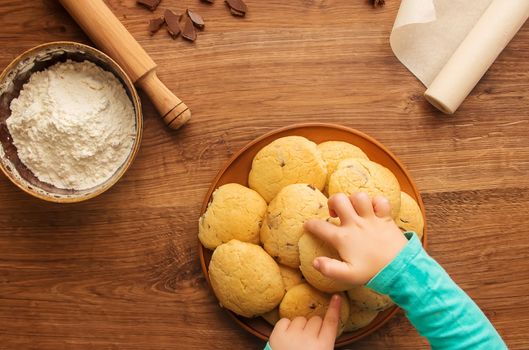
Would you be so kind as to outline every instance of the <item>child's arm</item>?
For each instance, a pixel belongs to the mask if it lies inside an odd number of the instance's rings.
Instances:
[[[413,234],[406,234],[410,241],[393,261],[368,282],[367,286],[380,293],[389,295],[395,303],[405,310],[408,318],[421,334],[428,339],[433,349],[506,349],[506,346],[490,322],[477,306],[453,281],[439,264],[424,251],[418,238]]]
[[[391,218],[389,202],[385,198],[377,197],[370,201],[366,193],[359,193],[349,198],[342,194],[333,196],[329,201],[330,212],[341,219],[341,226],[338,227],[321,220],[312,220],[306,223],[306,230],[335,246],[344,262],[324,257],[315,258],[313,265],[326,276],[359,284],[364,284],[378,292],[389,295],[396,303],[405,310],[409,319],[422,335],[426,337],[434,349],[506,349],[506,345],[489,321],[473,301],[454,283],[448,275],[423,249],[417,237],[408,233],[409,242],[402,234]]]

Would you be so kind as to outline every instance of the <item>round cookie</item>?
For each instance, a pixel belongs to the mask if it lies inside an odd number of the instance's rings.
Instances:
[[[367,192],[371,199],[379,194],[385,196],[389,201],[391,205],[391,213],[393,218],[396,218],[400,209],[400,186],[398,180],[390,170],[381,165],[369,160],[354,158],[350,158],[340,162],[337,169],[331,176],[329,182],[329,196],[333,195],[337,193],[343,193],[350,195],[356,192]]]
[[[280,272],[285,290],[286,291],[287,291],[294,286],[302,283],[303,281],[303,277],[299,269],[296,269],[282,265],[279,265]]]
[[[299,239],[305,232],[303,225],[307,219],[316,218],[325,218],[329,215],[328,211],[327,198],[317,189],[310,185],[304,184],[293,184],[284,187],[270,203],[260,232],[260,238],[265,250],[279,263],[294,268],[298,268],[300,264],[299,256],[298,243]]]
[[[357,305],[350,300],[350,311],[349,316],[345,324],[344,332],[351,332],[359,329],[364,327],[368,325],[375,319],[378,314],[378,311],[371,310],[362,308]]]
[[[329,293],[344,291],[351,288],[352,284],[347,283],[326,277],[313,267],[313,260],[317,257],[324,256],[339,260],[341,259],[337,251],[327,243],[309,233],[305,233],[299,240],[298,244],[299,248],[300,265],[300,269],[307,282],[319,290]]]
[[[285,290],[285,292],[296,285],[303,283],[303,278],[301,273],[299,269],[294,269],[283,265],[279,265],[280,272]],[[279,311],[278,306],[271,311],[262,315],[265,320],[272,325],[275,325],[279,319]]]
[[[303,137],[297,136],[289,136],[275,140],[261,149],[253,159],[252,166],[248,179],[249,187],[255,190],[269,203],[279,192],[284,187],[291,184],[300,183],[306,183],[312,185],[320,190],[324,188],[327,175],[327,167],[315,143]]]
[[[327,184],[330,177],[334,172],[341,161],[350,158],[356,158],[369,159],[365,153],[358,147],[346,142],[340,141],[329,141],[318,144],[317,146],[321,153],[323,158],[327,165]]]
[[[367,309],[374,311],[382,311],[390,307],[394,304],[390,297],[386,295],[380,294],[362,285],[358,285],[347,291],[347,294],[350,300],[357,305],[362,308]]]
[[[254,317],[274,309],[281,301],[285,292],[279,268],[276,263],[260,246],[235,240],[231,240],[227,243],[220,245],[213,253],[209,267],[209,274],[210,282],[214,292],[222,306],[244,317]]]
[[[220,187],[213,193],[211,201],[206,211],[199,220],[199,239],[204,246],[209,249],[214,249],[221,244],[225,243],[233,239],[256,244],[259,244],[259,237],[260,227],[266,212],[267,205],[264,199],[255,191],[236,183],[230,183]]]
[[[416,233],[420,239],[422,238],[424,227],[424,221],[423,216],[421,210],[419,206],[413,198],[405,192],[401,192],[401,205],[399,215],[395,221],[401,230],[406,231],[412,231]]]
[[[320,316],[323,320],[331,299],[331,295],[323,293],[306,283],[303,283],[291,288],[285,295],[279,307],[279,312],[280,318],[287,318],[291,320],[299,316],[308,318],[315,316]],[[349,317],[349,303],[345,297],[341,295],[342,299],[340,315],[340,323],[338,329],[338,335],[342,333],[344,327],[348,317]]]

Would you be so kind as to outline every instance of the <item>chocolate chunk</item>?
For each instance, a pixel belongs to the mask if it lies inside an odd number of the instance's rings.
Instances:
[[[246,13],[247,11],[247,5],[242,1],[244,0],[225,0],[229,7],[239,12]]]
[[[373,6],[374,7],[381,6],[385,4],[385,0],[372,0]]]
[[[137,0],[136,3],[146,7],[150,10],[153,11],[157,8],[161,1],[162,0]]]
[[[246,16],[244,12],[240,12],[232,8],[230,8],[230,13],[231,11],[232,15],[242,17]]]
[[[213,4],[214,2],[214,0],[202,0],[202,2],[207,2],[205,3]]]
[[[247,11],[247,5],[242,1],[244,0],[225,0],[225,2],[229,7],[232,14],[238,16],[244,16]]]
[[[177,38],[181,31],[179,23],[179,17],[171,11],[167,9],[166,9],[164,13],[164,18],[165,22],[167,25],[167,30],[174,40],[175,39]]]
[[[201,29],[204,28],[205,23],[204,22],[203,18],[201,16],[194,12],[189,9],[187,9],[187,14],[192,22],[193,22],[195,26]]]
[[[162,17],[160,18],[155,18],[150,20],[149,23],[149,31],[151,35],[155,34],[162,26],[165,22],[164,18]]]
[[[182,19],[183,23],[182,32],[182,37],[188,40],[193,42],[196,40],[197,36],[196,30],[192,21],[189,16],[185,15]]]

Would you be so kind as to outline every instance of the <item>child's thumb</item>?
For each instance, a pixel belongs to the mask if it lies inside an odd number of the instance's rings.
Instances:
[[[351,265],[345,262],[330,258],[326,257],[316,257],[313,262],[313,267],[327,277],[338,280],[346,282],[351,282],[353,275],[353,273]]]

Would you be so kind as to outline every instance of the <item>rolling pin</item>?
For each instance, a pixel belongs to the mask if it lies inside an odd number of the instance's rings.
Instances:
[[[102,0],[58,0],[95,44],[111,57],[121,66],[135,84],[146,93],[167,125],[173,129],[177,129],[186,123],[191,117],[191,113],[188,107],[165,86],[158,78],[156,72],[156,64],[122,24]]]

